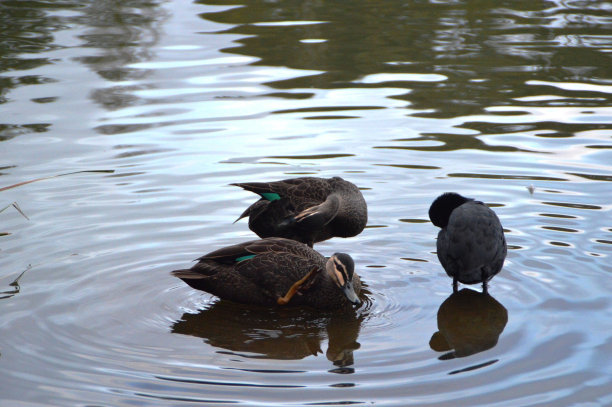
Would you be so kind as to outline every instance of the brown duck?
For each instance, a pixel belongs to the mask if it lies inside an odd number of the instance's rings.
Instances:
[[[201,257],[191,269],[177,270],[171,273],[193,288],[205,291],[224,299],[246,304],[308,306],[319,309],[331,309],[360,304],[359,293],[362,287],[359,277],[354,271],[354,262],[348,254],[338,253],[326,258],[306,245],[296,241],[283,238],[267,238],[234,245],[217,250]]]
[[[246,209],[238,219],[249,217],[249,228],[261,238],[272,237],[282,237],[302,242],[312,247],[314,243],[326,240],[333,237],[350,237],[358,235],[364,228],[367,222],[367,205],[359,189],[353,184],[339,177],[335,177],[327,179],[314,177],[303,177],[271,182],[237,183],[233,184],[262,197]]]

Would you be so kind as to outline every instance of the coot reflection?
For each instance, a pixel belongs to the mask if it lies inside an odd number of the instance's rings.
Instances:
[[[499,338],[507,323],[508,315],[505,307],[488,294],[464,288],[448,297],[440,306],[437,315],[438,332],[434,333],[430,341],[430,347],[436,352],[451,351],[439,357],[441,359],[451,359],[457,357],[464,357],[493,348],[497,343]]]

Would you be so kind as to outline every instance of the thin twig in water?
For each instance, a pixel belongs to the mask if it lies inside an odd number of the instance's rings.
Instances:
[[[50,176],[38,178],[26,181],[0,188],[0,192],[10,189],[18,187],[24,185],[35,182],[69,175],[81,173],[114,173],[114,170],[84,170],[82,171],[78,171]],[[24,217],[29,220],[29,218],[22,210],[16,202],[5,206],[4,208],[0,209],[0,213],[7,209],[8,207],[12,206]]]
[[[19,206],[18,204],[17,206],[17,201],[16,201],[14,202],[13,203],[13,208],[17,209],[17,213],[18,211],[22,216],[28,220],[30,220],[31,219],[27,217],[29,216],[24,213],[23,212]]]
[[[12,202],[14,203],[5,206],[4,208],[0,209],[0,213],[2,212],[11,206],[12,206],[23,216],[28,220],[29,220],[29,218],[21,209],[17,203],[18,202]]]
[[[29,264],[27,268],[22,272],[19,275],[14,281],[9,284],[12,287],[14,287],[14,289],[10,291],[6,291],[0,292],[0,294],[6,294],[8,295],[1,296],[0,299],[4,299],[9,298],[20,292],[19,280],[27,271],[31,269],[31,265]]]
[[[5,187],[0,188],[0,192],[17,187],[31,183],[44,180],[70,175],[81,173],[114,173],[114,170],[85,170],[81,171],[77,171],[63,174],[54,175],[45,177],[38,178],[31,180],[25,181]]]
[[[29,218],[21,209],[17,203],[18,202],[13,202],[12,205],[20,214],[28,220],[29,220]]]

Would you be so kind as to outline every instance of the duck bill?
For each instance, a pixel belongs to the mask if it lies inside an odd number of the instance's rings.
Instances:
[[[354,305],[360,305],[361,301],[355,292],[352,282],[347,282],[342,288],[342,290],[347,299]]]

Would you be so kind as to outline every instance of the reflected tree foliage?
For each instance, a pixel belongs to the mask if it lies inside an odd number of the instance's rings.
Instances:
[[[43,57],[38,57],[34,55],[59,47],[54,42],[54,32],[64,28],[64,22],[61,18],[52,16],[46,11],[50,9],[57,10],[71,7],[70,3],[66,2],[46,3],[11,1],[2,1],[0,5],[0,74],[12,71],[24,71],[51,63],[50,59]],[[0,79],[0,103],[5,103],[8,90],[17,86],[44,83],[48,78],[32,75],[25,75],[13,77],[2,75]],[[73,8],[75,3],[71,3]]]
[[[325,355],[335,366],[344,367],[353,365],[353,351],[359,348],[357,340],[364,316],[356,314],[354,310],[349,310],[338,313],[327,313],[303,308],[261,307],[247,306],[224,300],[220,300],[195,314],[186,313],[172,325],[171,332],[203,338],[209,345],[222,349],[218,352],[229,352],[251,358],[266,358],[284,360],[298,360],[310,356],[316,356],[322,353],[322,343],[327,339],[329,344]]]
[[[596,2],[525,0],[490,2],[479,0],[449,1],[372,1],[351,3],[319,1],[305,2],[294,0],[271,2],[263,0],[249,1],[199,1],[204,4],[243,6],[222,11],[202,14],[205,19],[233,25],[227,32],[249,36],[238,41],[241,45],[225,51],[262,58],[257,64],[326,71],[322,75],[274,83],[277,88],[312,87],[328,88],[341,87],[364,76],[381,72],[439,74],[449,78],[441,82],[392,82],[393,87],[402,86],[413,91],[401,97],[411,102],[414,108],[435,111],[431,116],[446,117],[482,113],[482,106],[509,104],[510,99],[530,94],[524,84],[529,79],[598,82],[609,77],[609,57],[605,49],[610,46],[607,28],[612,21],[609,6]],[[325,39],[322,43],[302,43],[303,39]],[[287,24],[287,22],[319,22],[319,24]],[[385,83],[364,86],[390,86],[389,81]]]
[[[578,98],[580,106],[605,107],[608,99],[591,90],[554,90],[563,100],[529,100],[530,96],[551,94],[551,87],[542,82],[571,82],[609,84],[609,50],[611,43],[608,28],[612,22],[609,2],[566,0],[527,0],[487,2],[481,0],[377,1],[357,2],[234,0],[198,0],[200,4],[236,6],[201,14],[201,18],[230,25],[224,33],[237,34],[242,38],[224,52],[258,57],[256,64],[318,71],[322,73],[267,83],[277,90],[319,88],[398,88],[406,91],[392,97],[409,103],[417,116],[441,118],[492,114],[486,109],[492,106],[569,106]],[[0,104],[7,102],[11,90],[21,86],[51,82],[57,79],[27,72],[54,62],[46,52],[76,44],[63,44],[56,38],[59,31],[79,26],[78,46],[92,49],[92,53],[76,58],[109,82],[141,79],[149,74],[147,70],[132,68],[130,64],[154,58],[151,48],[158,42],[167,11],[155,0],[111,0],[87,1],[61,0],[52,2],[11,0],[0,2]],[[474,121],[458,125],[479,134],[516,133],[521,125],[537,131],[546,130],[546,137],[570,137],[576,132],[604,128],[605,124],[585,122],[570,128],[562,124],[552,129],[545,123],[522,123],[515,117],[513,129],[500,122]],[[137,103],[138,99],[124,86],[106,86],[92,93],[92,98],[107,109],[118,109]],[[0,141],[26,133],[48,131],[49,123],[0,124]],[[458,149],[466,147],[447,144],[452,135],[431,133],[422,136],[444,143],[434,149]],[[488,149],[493,147],[473,141],[467,148]],[[55,98],[40,98],[37,103],[52,103]],[[382,73],[387,75],[374,80],[363,79]],[[416,74],[412,79],[393,74]],[[510,152],[509,147],[497,146],[497,150]],[[430,80],[427,75],[441,79]]]
[[[56,78],[29,71],[58,62],[55,58],[49,56],[49,51],[75,46],[58,39],[58,32],[80,26],[86,27],[84,33],[78,37],[82,42],[77,46],[95,49],[91,54],[77,59],[108,81],[119,81],[142,77],[147,72],[128,68],[127,64],[151,58],[150,47],[158,41],[159,29],[165,15],[158,2],[147,0],[118,1],[114,0],[84,1],[14,1],[0,1],[0,105],[9,101],[11,91],[18,87],[56,82]],[[0,142],[23,134],[47,131],[51,124],[41,123],[8,124],[0,122]],[[107,108],[118,108],[130,103],[134,99],[110,87],[94,93],[93,98]],[[36,103],[53,103],[56,98],[41,98],[32,100]]]
[[[440,306],[437,315],[437,323],[439,331],[433,334],[429,346],[435,351],[442,352],[451,351],[439,357],[442,359],[449,359],[469,356],[493,348],[496,344],[508,321],[507,309],[490,295],[465,288],[448,297]]]
[[[81,21],[88,29],[80,38],[85,41],[83,46],[95,50],[92,55],[80,57],[79,61],[88,66],[104,79],[113,82],[140,79],[149,74],[146,70],[129,68],[128,64],[150,60],[153,56],[151,49],[159,40],[160,28],[167,13],[160,7],[158,2],[149,0],[136,0],[128,1],[104,0],[89,3],[82,11]],[[115,110],[134,104],[137,99],[123,87],[109,87],[96,90],[92,95],[93,99],[109,110]]]
[[[596,91],[556,89],[543,82],[575,82],[597,84],[610,84],[610,39],[608,28],[612,22],[609,3],[603,2],[528,0],[487,2],[480,0],[330,2],[326,1],[198,0],[201,4],[242,6],[203,14],[204,19],[232,25],[224,32],[243,35],[235,47],[227,48],[225,52],[258,57],[256,64],[319,71],[323,73],[268,83],[272,87],[285,90],[297,88],[404,88],[407,92],[391,97],[408,102],[413,115],[440,119],[471,116],[506,115],[525,115],[524,109],[532,107],[570,106],[579,99],[579,106],[606,107],[609,100]],[[513,146],[491,146],[474,139],[481,134],[519,133],[524,126],[547,137],[569,137],[576,132],[606,128],[605,124],[585,120],[577,125],[556,124],[551,128],[547,122],[521,122],[520,116],[512,118],[513,128],[499,120],[489,120],[485,118],[455,125],[470,131],[470,135],[423,133],[423,137],[443,144],[423,147],[413,140],[405,146],[410,150],[415,143],[419,150],[456,150],[468,148],[502,151],[517,151]],[[490,106],[518,107],[519,112],[490,112]],[[530,97],[554,93],[555,97],[543,100]],[[407,73],[415,75],[407,78],[400,75]],[[434,75],[443,80],[429,80]]]
[[[61,18],[52,16],[48,13],[48,9],[57,10],[73,7],[74,3],[66,2],[44,3],[17,1],[2,1],[0,5],[0,106],[8,102],[10,92],[17,87],[41,84],[52,82],[54,79],[38,74],[32,74],[27,71],[52,63],[51,59],[42,53],[60,47],[54,41],[54,33],[64,28],[66,23]],[[29,123],[17,124],[0,122],[0,141],[4,141],[23,134],[43,132],[47,131],[50,125],[46,123]],[[10,118],[1,118],[5,120]]]

